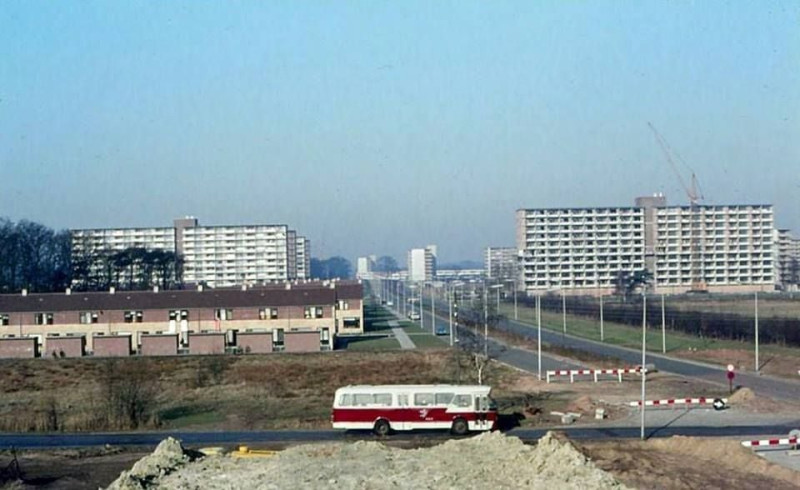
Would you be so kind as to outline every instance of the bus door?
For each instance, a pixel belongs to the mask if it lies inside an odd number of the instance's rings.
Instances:
[[[396,394],[397,403],[396,405],[397,409],[393,412],[398,416],[393,416],[391,422],[392,428],[396,430],[407,430],[412,428],[410,424],[414,411],[410,409],[410,405],[409,401],[410,395],[406,393]]]
[[[489,400],[488,396],[475,396],[475,409],[476,415],[475,426],[475,430],[488,430],[491,428],[492,422],[488,420],[489,406]]]

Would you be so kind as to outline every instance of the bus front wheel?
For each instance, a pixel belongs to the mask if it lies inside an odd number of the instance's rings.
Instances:
[[[383,419],[379,419],[381,420],[376,421],[374,425],[373,431],[376,435],[381,436],[385,436],[389,435],[391,429],[389,422]]]
[[[452,432],[456,435],[466,435],[469,429],[467,421],[462,418],[458,418],[453,421],[452,428]]]

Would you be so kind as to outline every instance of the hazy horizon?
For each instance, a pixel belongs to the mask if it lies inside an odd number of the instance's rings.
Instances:
[[[207,225],[282,223],[310,239],[314,257],[392,255],[403,265],[406,249],[437,243],[441,262],[480,261],[484,246],[514,246],[514,214],[517,208],[631,206],[635,197],[664,191],[670,204],[689,203],[646,123],[650,121],[698,176],[708,204],[766,203],[775,205],[776,226],[800,233],[800,29],[800,4],[793,2],[435,2],[241,3],[213,2],[126,3],[5,1],[0,16],[0,217],[38,221],[54,228],[169,227],[173,219],[191,214]],[[691,171],[681,164],[684,179]]]

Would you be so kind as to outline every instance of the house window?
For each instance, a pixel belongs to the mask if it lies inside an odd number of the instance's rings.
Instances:
[[[169,313],[169,320],[173,321],[174,320],[188,320],[189,313],[188,310],[171,310]]]
[[[284,329],[276,329],[272,331],[272,334],[273,346],[284,346]]]
[[[323,307],[318,307],[312,306],[310,307],[305,307],[304,312],[304,319],[323,318]]]
[[[126,311],[124,314],[124,323],[143,323],[143,311]]]
[[[322,344],[328,344],[330,341],[330,329],[328,328],[322,328],[320,332],[320,339]]]
[[[357,317],[345,317],[343,320],[343,327],[346,328],[360,328],[360,319]]]
[[[9,315],[5,314],[0,314],[0,326],[8,326],[9,324]]]
[[[34,316],[34,323],[37,325],[53,325],[53,313],[36,313]]]
[[[94,324],[98,323],[99,317],[97,312],[88,311],[86,312],[79,312],[79,323],[84,324]]]
[[[263,308],[259,310],[259,320],[274,319],[278,319],[278,308]]]
[[[226,320],[233,320],[233,309],[216,309],[215,312],[215,318],[221,320],[225,321]]]

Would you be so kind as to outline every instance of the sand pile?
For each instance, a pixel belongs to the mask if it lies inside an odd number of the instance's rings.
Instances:
[[[754,393],[751,389],[745,387],[737,390],[730,396],[729,401],[730,403],[743,404],[753,401],[756,397]]]
[[[473,438],[449,441],[435,447],[410,450],[390,448],[374,441],[295,446],[268,459],[243,459],[224,456],[211,456],[190,464],[185,464],[151,482],[154,488],[187,489],[266,489],[309,488],[361,489],[434,488],[470,489],[505,488],[614,489],[625,488],[609,474],[599,469],[568,441],[561,441],[549,433],[535,446],[525,445],[517,438],[495,433],[485,433]]]
[[[186,451],[178,440],[170,437],[161,442],[157,447],[154,452],[135,463],[131,470],[123,472],[107,489],[111,490],[135,490],[153,487],[163,477],[197,458],[196,454],[190,451]]]

